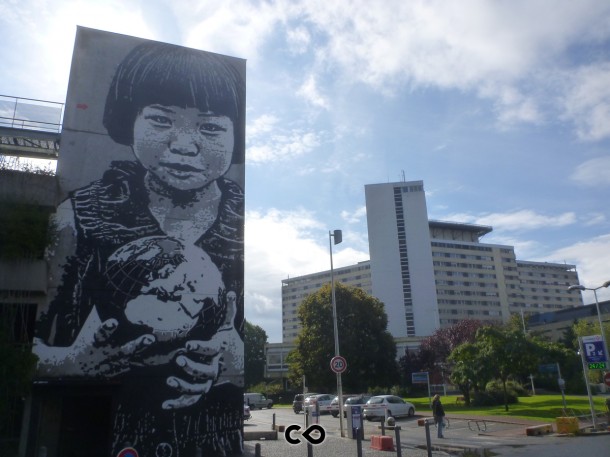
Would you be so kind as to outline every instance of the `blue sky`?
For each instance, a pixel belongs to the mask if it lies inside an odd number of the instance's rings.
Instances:
[[[402,180],[424,180],[430,218],[490,225],[495,229],[483,242],[514,245],[518,259],[575,263],[584,286],[597,287],[610,278],[610,33],[610,3],[601,0],[423,1],[399,0],[290,0],[266,1],[148,0],[137,1],[5,0],[0,3],[0,28],[4,45],[0,48],[0,94],[64,102],[75,32],[78,25],[177,44],[247,59],[246,274],[246,318],[267,330],[270,342],[281,342],[281,279],[329,269],[328,231],[341,228],[345,239],[334,251],[335,267],[368,259],[364,184]],[[599,290],[599,299],[610,299],[610,290]],[[593,295],[587,292],[584,303],[592,303]]]

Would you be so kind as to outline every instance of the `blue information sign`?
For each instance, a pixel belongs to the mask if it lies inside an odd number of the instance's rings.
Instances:
[[[424,383],[424,384],[428,383],[428,372],[418,372],[416,373],[412,373],[412,383]]]
[[[582,337],[582,340],[584,351],[585,360],[589,363],[595,363],[606,362],[607,358],[604,350],[603,341],[601,335],[594,335],[592,336],[588,336]]]

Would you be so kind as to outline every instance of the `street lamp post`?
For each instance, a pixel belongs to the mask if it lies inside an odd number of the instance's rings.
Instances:
[[[571,285],[567,288],[569,292],[576,290],[582,291],[587,290],[593,291],[595,300],[596,308],[600,329],[604,350],[606,358],[606,369],[608,369],[608,359],[610,356],[608,352],[608,348],[603,326],[603,323],[597,295],[597,290],[602,288],[606,288],[610,286],[610,279],[598,287],[594,288],[589,288],[579,284],[575,285]]]
[[[337,319],[336,302],[334,282],[334,272],[333,267],[332,246],[333,244],[331,240],[334,239],[334,245],[341,243],[342,239],[342,230],[335,230],[332,232],[329,231],[329,246],[330,254],[331,276],[331,297],[332,303],[333,323],[334,335],[335,355],[337,358],[340,354],[339,348],[338,329]],[[341,372],[336,372],[337,386],[337,391],[339,410],[340,431],[341,437],[344,437],[343,422],[343,408]]]

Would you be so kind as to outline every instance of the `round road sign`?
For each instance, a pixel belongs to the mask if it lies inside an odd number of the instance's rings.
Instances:
[[[345,358],[341,356],[336,356],[331,359],[330,366],[332,371],[336,373],[342,373],[346,370],[347,366],[347,363]]]
[[[138,452],[133,448],[131,447],[127,447],[123,449],[117,454],[117,457],[139,457],[139,456]]]
[[[610,386],[610,372],[606,372],[604,376],[604,381],[607,386]]]

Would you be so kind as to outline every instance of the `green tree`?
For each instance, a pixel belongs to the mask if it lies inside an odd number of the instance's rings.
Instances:
[[[398,382],[398,371],[396,357],[396,348],[393,338],[387,330],[387,316],[382,302],[366,293],[359,288],[336,284],[335,290],[340,354],[346,358],[348,367],[341,377],[345,391],[359,392],[373,386],[389,387]],[[296,385],[300,384],[304,374],[309,388],[319,391],[330,391],[336,384],[336,377],[329,365],[331,358],[335,355],[334,336],[332,313],[331,286],[327,284],[317,291],[306,297],[299,307],[298,314],[303,329],[296,339],[296,347],[289,356],[289,375],[292,382]]]
[[[521,329],[510,325],[504,326],[489,326],[483,327],[477,331],[477,345],[479,349],[479,356],[482,362],[487,364],[494,374],[495,378],[501,381],[503,390],[505,411],[509,411],[508,402],[507,382],[510,376],[523,378],[537,369],[538,357],[537,346],[525,335]]]
[[[471,402],[471,391],[477,393],[484,390],[487,383],[493,378],[493,374],[487,362],[481,354],[480,347],[475,343],[466,342],[456,347],[449,356],[448,360],[452,365],[452,371],[450,377],[451,381],[459,388],[464,398],[466,406],[469,406]]]
[[[264,370],[266,361],[265,356],[265,346],[269,340],[265,330],[258,326],[245,321],[244,330],[244,378],[245,386],[249,387],[262,382],[264,379]]]
[[[429,336],[422,339],[418,356],[421,366],[421,371],[429,371],[432,384],[444,382],[444,374],[448,374],[450,367],[447,362],[447,358],[456,347],[465,342],[474,342],[477,330],[485,324],[481,321],[469,319],[464,319],[451,326],[437,329]]]

